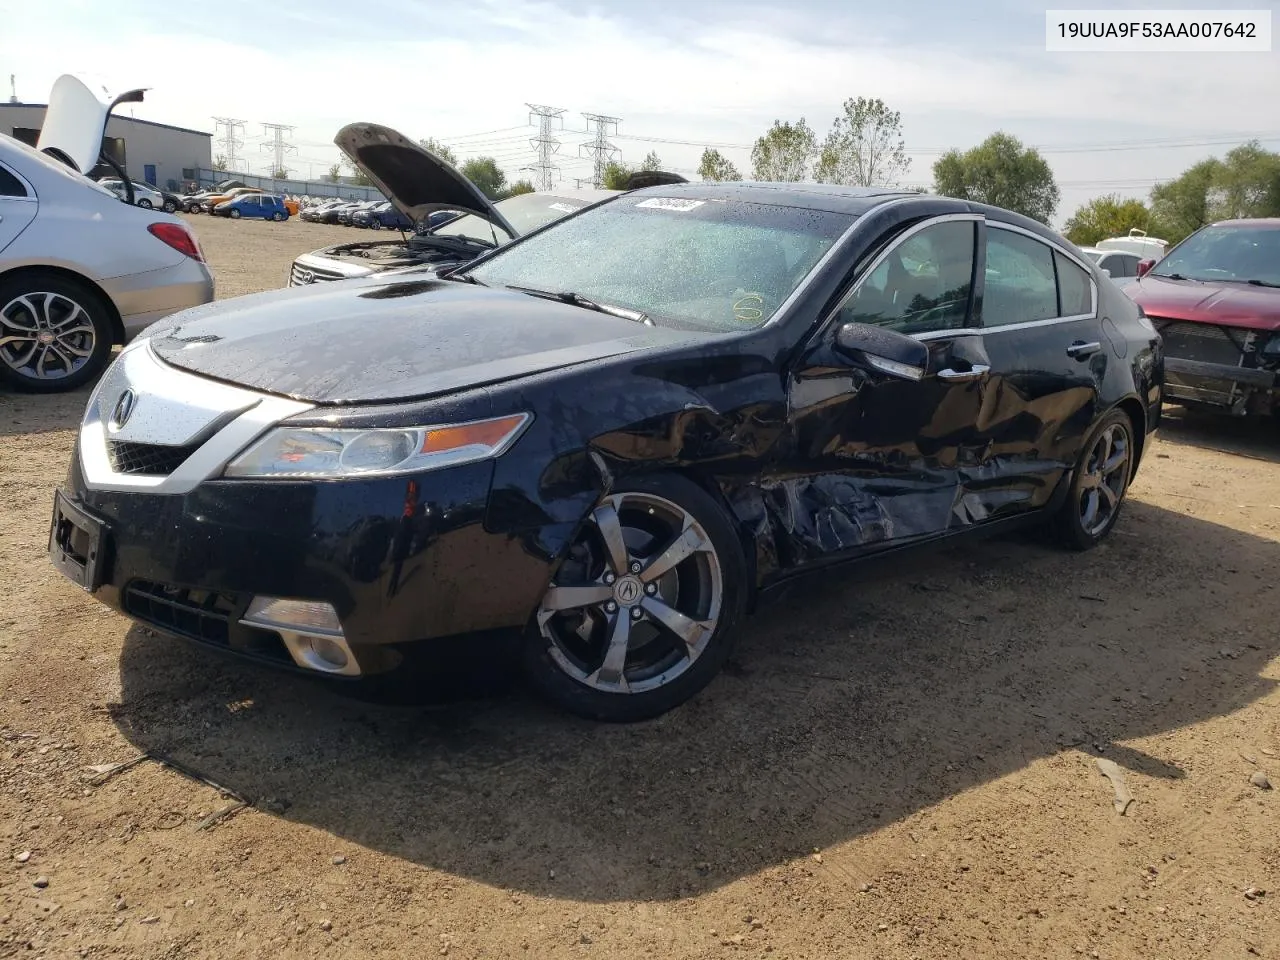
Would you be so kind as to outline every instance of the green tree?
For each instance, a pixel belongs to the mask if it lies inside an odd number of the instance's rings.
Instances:
[[[282,166],[273,168],[270,175],[273,179],[287,179],[289,175],[289,168]]]
[[[226,156],[219,154],[214,157],[212,164],[212,169],[217,172],[227,172],[228,167]]]
[[[1014,211],[1047,224],[1057,207],[1061,195],[1050,167],[1039,152],[1006,133],[996,132],[978,146],[964,152],[953,149],[942,156],[933,166],[935,191],[941,195],[990,204]]]
[[[367,186],[372,186],[372,181],[365,173],[349,160],[345,160],[343,164],[350,172],[349,174],[351,182],[356,185]]]
[[[452,165],[457,167],[457,159],[455,154],[449,146],[434,138],[430,137],[418,140],[419,145]]]
[[[503,191],[500,199],[505,199],[510,197],[535,192],[535,189],[532,183],[526,179],[522,179],[513,183]]]
[[[882,100],[860,97],[845,100],[843,114],[835,119],[831,130],[824,141],[814,173],[818,182],[862,186],[895,186],[910,167],[910,159],[906,156],[899,112],[889,110]]]
[[[1280,216],[1280,155],[1263,149],[1257,141],[1249,141],[1228,152],[1216,174],[1210,196],[1215,219]]]
[[[1154,232],[1171,244],[1176,243],[1201,227],[1216,219],[1210,197],[1211,192],[1222,177],[1222,160],[1211,158],[1193,165],[1174,180],[1154,186],[1150,196]]]
[[[756,180],[794,182],[803,180],[807,175],[810,161],[815,151],[816,139],[814,132],[802,117],[796,124],[776,120],[768,132],[756,140],[751,153],[753,175]]]
[[[726,158],[717,150],[707,147],[703,152],[697,174],[705,181],[719,182],[728,181],[742,181],[742,176],[733,163]]]
[[[1066,222],[1064,232],[1068,239],[1080,246],[1093,246],[1101,239],[1127,236],[1130,230],[1134,228],[1150,231],[1151,223],[1151,212],[1140,199],[1121,199],[1116,193],[1096,198],[1079,207]]]
[[[654,171],[658,171],[662,169],[662,162],[656,151],[650,151],[645,157],[638,170],[647,172]]]
[[[482,191],[491,201],[498,198],[506,184],[506,176],[493,158],[489,157],[478,157],[469,159],[458,168],[462,174]]]
[[[330,182],[337,183],[342,179],[342,170],[343,168],[341,163],[333,163],[329,168],[324,178]]]
[[[604,189],[623,190],[627,188],[627,181],[636,171],[627,165],[617,161],[609,161],[605,167],[602,185]]]

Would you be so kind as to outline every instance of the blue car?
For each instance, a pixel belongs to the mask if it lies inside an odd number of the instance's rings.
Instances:
[[[288,219],[289,211],[283,199],[279,196],[260,194],[244,194],[217,205],[212,212],[217,215],[229,217],[233,219],[246,218],[259,218],[280,222]]]
[[[384,200],[367,207],[353,211],[351,215],[351,225],[378,230],[384,228],[391,229],[410,230],[414,227],[412,221],[389,202]]]

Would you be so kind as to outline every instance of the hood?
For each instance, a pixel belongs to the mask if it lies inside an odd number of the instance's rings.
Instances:
[[[393,129],[377,124],[360,122],[344,126],[333,140],[343,152],[405,216],[415,223],[437,210],[459,210],[471,213],[499,227],[513,237],[519,234],[481,191],[449,163]]]
[[[1140,305],[1149,316],[1266,331],[1280,330],[1280,288],[1268,288],[1239,283],[1210,283],[1172,280],[1150,274],[1124,286],[1124,293]]]
[[[370,279],[290,288],[208,304],[170,317],[148,339],[155,354],[170,365],[215,379],[318,404],[381,403],[430,397],[641,350],[701,340],[708,334],[645,326],[623,319],[519,293],[433,279]]]
[[[96,90],[83,80],[71,74],[64,74],[54,82],[36,148],[70,164],[79,172],[86,174],[96,166],[101,154],[107,119],[116,104],[124,102],[142,102],[143,90],[133,90],[114,98],[103,87]]]

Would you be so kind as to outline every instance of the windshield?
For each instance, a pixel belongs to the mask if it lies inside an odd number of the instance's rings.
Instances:
[[[766,204],[641,195],[625,195],[520,243],[466,272],[489,286],[518,286],[578,295],[600,303],[641,312],[658,324],[714,331],[752,329],[764,325],[854,219],[846,214]]]
[[[1160,261],[1151,275],[1167,277],[1176,275],[1186,279],[1205,281],[1243,281],[1255,280],[1270,284],[1280,284],[1280,229],[1273,226],[1224,225],[1206,227],[1190,237]]]
[[[509,198],[494,205],[511,224],[521,236],[579,209],[591,202],[578,198],[568,198],[550,194],[528,193]],[[499,243],[506,243],[511,239],[502,228],[472,214],[466,214],[433,231],[431,235],[470,237],[492,242],[495,232]]]

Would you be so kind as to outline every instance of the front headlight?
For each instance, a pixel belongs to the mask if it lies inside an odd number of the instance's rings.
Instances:
[[[460,424],[412,428],[345,429],[321,427],[279,427],[269,432],[232,461],[224,472],[224,476],[291,479],[379,476],[425,471],[499,456],[509,448],[532,420],[532,414],[524,413]]]

